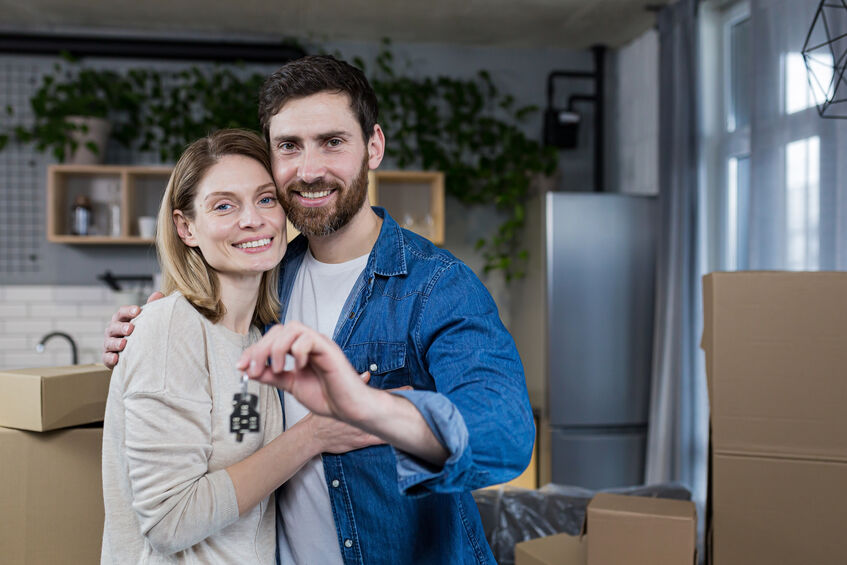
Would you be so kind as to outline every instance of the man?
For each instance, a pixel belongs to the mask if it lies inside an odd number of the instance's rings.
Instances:
[[[244,353],[241,366],[252,376],[288,389],[282,396],[286,428],[312,410],[339,418],[378,436],[388,444],[312,460],[279,491],[280,561],[310,564],[494,563],[470,490],[512,479],[524,469],[531,455],[534,428],[521,364],[513,340],[501,323],[492,298],[472,271],[448,252],[403,229],[381,208],[371,208],[367,199],[367,172],[379,166],[386,148],[375,96],[362,72],[329,56],[314,56],[288,63],[267,80],[260,95],[260,121],[270,148],[274,176],[286,214],[303,235],[291,242],[283,260],[279,287],[284,325],[272,327],[260,343]],[[370,372],[370,383],[320,372],[320,355],[341,355],[328,339],[304,328],[311,328],[336,342],[357,373]],[[121,349],[129,315],[122,310],[108,330],[104,363],[115,364],[112,355]],[[307,363],[320,378],[312,381],[292,377]],[[298,371],[282,370],[286,353],[294,353]],[[414,390],[386,391],[410,384]]]

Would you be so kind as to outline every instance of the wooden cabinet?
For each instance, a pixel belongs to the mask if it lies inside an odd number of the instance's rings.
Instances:
[[[171,172],[171,167],[94,165],[53,165],[48,168],[47,183],[47,239],[52,242],[76,244],[152,244],[154,237],[141,237],[139,230],[138,217],[156,217],[161,200]],[[91,204],[91,215],[88,235],[77,235],[73,233],[72,210],[74,202],[80,196],[85,196]],[[114,221],[116,230],[111,229]]]
[[[90,166],[72,165],[53,165],[48,168],[47,197],[47,239],[52,242],[72,244],[152,244],[154,238],[140,236],[138,218],[143,217],[156,217],[172,168],[168,167],[97,165]],[[444,244],[444,174],[439,172],[419,171],[372,171],[369,175],[369,196],[371,204],[384,207],[400,225],[429,239],[436,244]],[[85,196],[91,203],[91,232],[87,235],[74,235],[72,228],[72,207],[77,196]],[[112,225],[115,214],[119,215],[120,230],[113,235]],[[288,223],[288,240],[292,239],[299,233]]]

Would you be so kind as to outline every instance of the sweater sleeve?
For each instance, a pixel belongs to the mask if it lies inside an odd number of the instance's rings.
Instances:
[[[212,452],[212,403],[204,328],[198,314],[186,303],[177,302],[171,310],[154,309],[146,320],[139,320],[132,342],[134,349],[127,359],[128,386],[124,394],[126,459],[133,503],[143,534],[157,552],[172,554],[188,548],[236,521],[239,517],[234,485],[225,469],[209,473],[208,462]]]

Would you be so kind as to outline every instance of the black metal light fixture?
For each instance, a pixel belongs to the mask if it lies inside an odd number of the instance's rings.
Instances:
[[[810,86],[815,95],[819,115],[824,118],[836,118],[847,119],[847,34],[847,0],[821,0],[806,38],[802,53]]]

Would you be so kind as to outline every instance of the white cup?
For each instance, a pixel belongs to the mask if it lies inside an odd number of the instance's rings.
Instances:
[[[140,236],[144,238],[154,238],[156,230],[156,218],[148,216],[142,216],[138,218],[138,227]]]

